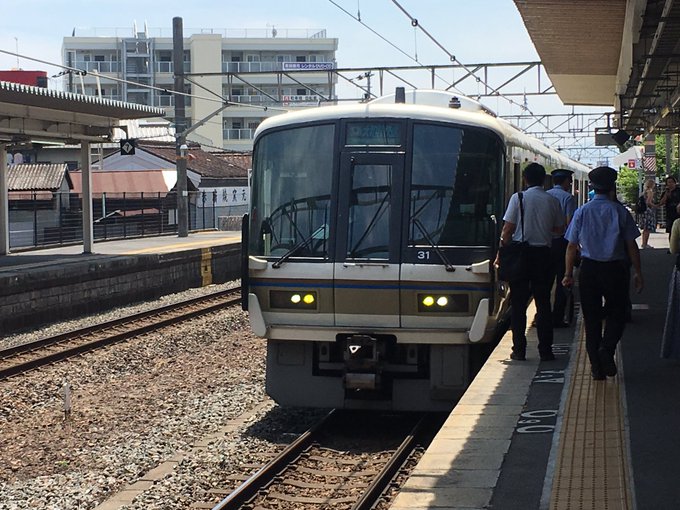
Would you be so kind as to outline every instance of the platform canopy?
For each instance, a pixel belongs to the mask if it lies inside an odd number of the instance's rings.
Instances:
[[[165,116],[163,109],[88,96],[0,81],[0,256],[9,253],[9,215],[8,210],[7,147],[26,142],[60,142],[81,145],[81,167],[83,171],[83,241],[85,253],[91,253],[93,240],[92,229],[92,202],[90,166],[90,144],[110,141],[114,135],[113,131],[123,120]]]
[[[680,0],[514,0],[543,64],[558,95],[565,104],[613,106],[617,112],[616,125],[632,134],[656,131],[678,131],[680,124],[680,85],[678,79],[680,68]]]
[[[121,120],[164,116],[164,109],[82,95],[0,81],[0,143],[13,143],[32,140],[55,141],[62,141],[66,143],[93,142],[107,142],[113,137],[113,129],[119,125]]]

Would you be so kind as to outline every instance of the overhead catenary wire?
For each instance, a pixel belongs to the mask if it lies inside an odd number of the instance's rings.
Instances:
[[[417,19],[410,14],[399,2],[398,0],[390,0],[404,15],[408,17],[413,27],[418,28],[437,46],[443,51],[445,52],[451,61],[459,64],[470,76],[474,76],[479,83],[489,88],[499,96],[506,100],[511,104],[516,105],[536,118],[538,123],[544,127],[549,132],[553,132],[548,125],[543,123],[538,116],[533,113],[525,104],[520,104],[502,94],[496,89],[474,74],[474,71],[470,69],[459,60],[441,43],[420,24]],[[562,136],[560,139],[564,139]]]
[[[112,81],[119,83],[123,83],[175,95],[181,95],[187,97],[223,104],[233,105],[242,107],[258,109],[265,111],[269,109],[280,111],[288,111],[282,108],[253,105],[225,100],[219,94],[209,91],[219,98],[206,97],[184,92],[176,91],[172,89],[164,88],[115,77],[104,75],[97,72],[90,72],[76,68],[43,60],[9,51],[0,49],[0,53],[14,56],[52,66],[60,68],[69,73],[73,73],[79,75],[83,75],[91,74],[100,78]]]

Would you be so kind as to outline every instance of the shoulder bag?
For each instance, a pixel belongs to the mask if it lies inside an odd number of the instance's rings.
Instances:
[[[524,221],[523,194],[520,192],[518,196],[520,208],[520,214],[522,233],[522,241],[513,241],[507,245],[499,247],[499,263],[498,276],[500,280],[510,282],[522,279],[528,277],[528,265],[526,259],[526,250],[529,245],[524,239]]]

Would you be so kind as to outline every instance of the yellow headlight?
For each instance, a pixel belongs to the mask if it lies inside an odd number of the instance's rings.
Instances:
[[[433,305],[435,301],[433,297],[431,296],[427,296],[422,300],[423,305],[429,307]]]
[[[315,299],[314,295],[310,294],[306,294],[303,299],[304,303],[309,304],[310,304],[314,303]]]
[[[290,299],[291,299],[291,302],[295,304],[299,303],[301,300],[301,296],[298,294],[293,294]]]
[[[448,303],[448,299],[446,296],[442,296],[437,299],[437,304],[441,307],[445,307]]]

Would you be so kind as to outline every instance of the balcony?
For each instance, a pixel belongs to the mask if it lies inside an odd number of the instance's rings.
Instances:
[[[120,63],[112,61],[76,61],[74,66],[75,68],[89,72],[95,71],[101,74],[108,73],[118,73],[120,70]]]
[[[331,70],[335,68],[335,63],[331,62],[222,62],[222,72],[238,73],[251,72],[265,72],[298,71],[303,70],[312,72],[327,71]]]
[[[254,129],[223,129],[223,140],[253,140]]]

